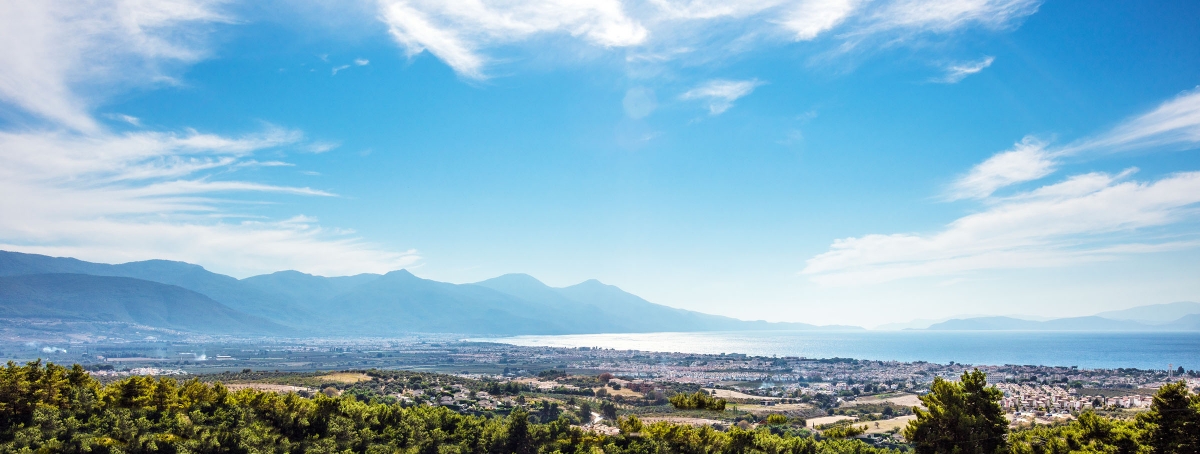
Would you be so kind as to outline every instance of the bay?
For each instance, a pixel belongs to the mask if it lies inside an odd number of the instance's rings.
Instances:
[[[1142,369],[1164,369],[1171,365],[1191,370],[1200,369],[1200,332],[1058,332],[1036,331],[739,331],[735,332],[688,332],[564,335],[536,335],[475,339],[471,340],[526,346],[567,347],[594,347],[611,349],[712,354],[735,353],[759,356],[793,356],[811,358],[839,357],[872,360],[919,361],[984,365],[1023,365],[1076,366],[1089,369],[1135,368]]]

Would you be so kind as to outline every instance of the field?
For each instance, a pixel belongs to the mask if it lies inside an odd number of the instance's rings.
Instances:
[[[370,380],[372,378],[363,373],[355,372],[336,372],[315,377],[317,379],[325,381],[347,384],[351,384]]]
[[[865,397],[850,401],[846,401],[841,404],[842,407],[849,407],[861,405],[876,404],[881,404],[886,402],[901,406],[909,407],[922,406],[918,396],[914,394],[887,394],[883,395]]]
[[[756,396],[735,391],[730,390],[706,388],[705,391],[707,391],[711,394],[715,393],[715,397],[727,399],[748,400],[766,401],[771,400],[780,400],[776,397],[770,397]]]

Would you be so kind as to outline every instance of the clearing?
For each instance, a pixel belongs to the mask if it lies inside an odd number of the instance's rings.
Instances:
[[[715,397],[729,399],[761,400],[778,400],[781,398],[772,397],[757,396],[743,393],[736,391],[721,389],[706,388],[705,391],[710,393],[710,395],[715,395]]]
[[[327,382],[332,382],[350,384],[371,380],[371,377],[363,373],[351,372],[337,372],[315,377],[313,378]]]
[[[726,424],[725,422],[712,419],[701,418],[681,417],[659,416],[654,416],[650,417],[644,417],[640,418],[643,422],[648,424],[656,422],[665,421],[674,424],[682,424],[696,426],[710,426],[714,424]]]
[[[851,401],[846,401],[841,404],[842,407],[849,407],[858,405],[877,404],[881,404],[887,402],[900,406],[908,407],[923,406],[916,394],[885,394],[881,395],[864,397]]]
[[[233,391],[244,389],[252,389],[260,391],[282,393],[308,391],[306,392],[315,393],[315,389],[297,386],[265,383],[233,383],[224,385],[230,390]]]
[[[896,428],[903,430],[906,425],[911,421],[916,419],[916,415],[906,415],[891,419],[875,421],[866,421],[862,423],[867,425],[868,429],[866,433],[870,434],[875,433],[884,433]]]
[[[820,425],[824,425],[846,420],[856,421],[857,417],[842,415],[836,415],[832,416],[829,416],[807,419],[805,424],[809,428],[814,428]]]

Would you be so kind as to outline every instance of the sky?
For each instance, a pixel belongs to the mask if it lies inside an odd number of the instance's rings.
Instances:
[[[151,259],[183,260],[240,278],[287,269],[328,276],[407,269],[420,277],[465,284],[509,273],[528,273],[555,287],[597,278],[660,304],[746,319],[868,326],[963,315],[1075,316],[1148,304],[1200,299],[1200,4],[1191,1],[885,0],[526,0],[229,1],[177,0],[55,1],[0,3],[0,249],[112,263]]]

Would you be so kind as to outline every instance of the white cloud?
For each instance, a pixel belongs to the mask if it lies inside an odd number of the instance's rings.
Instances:
[[[332,68],[332,75],[336,75],[339,71],[350,68],[350,65],[341,65]]]
[[[1055,171],[1063,159],[1080,154],[1169,147],[1196,147],[1200,142],[1200,90],[1189,90],[1148,112],[1128,119],[1109,130],[1053,151],[1042,142],[1028,137],[1012,149],[993,156],[950,185],[947,199],[979,199],[987,204],[984,211],[959,218],[935,234],[875,234],[836,240],[828,251],[810,259],[802,272],[818,283],[833,285],[881,282],[912,277],[951,275],[977,270],[1055,266],[1114,257],[1128,254],[1167,251],[1200,246],[1200,241],[1186,235],[1169,240],[1150,238],[1143,229],[1165,227],[1195,220],[1200,199],[1200,172],[1181,172],[1148,182],[1129,181],[1137,169],[1129,169],[1119,174],[1093,173],[1072,176],[1061,181],[999,198],[994,194],[999,188],[1043,178]]]
[[[1161,104],[1150,112],[1127,119],[1108,131],[1055,149],[1050,149],[1046,143],[1032,137],[1026,137],[1011,150],[999,153],[973,168],[968,174],[956,180],[949,189],[946,198],[950,200],[986,198],[999,189],[1013,184],[1040,179],[1052,173],[1062,159],[1083,153],[1112,152],[1159,147],[1191,148],[1200,145],[1200,89],[1185,92]]]
[[[325,275],[394,270],[419,260],[414,251],[391,252],[343,230],[323,228],[313,219],[301,216],[275,222],[256,213],[268,196],[333,197],[323,189],[259,183],[238,177],[243,169],[293,166],[280,160],[257,161],[252,156],[267,149],[276,154],[290,148],[322,153],[337,146],[336,142],[305,142],[302,132],[269,126],[257,133],[237,137],[186,130],[179,132],[136,131],[116,134],[97,121],[91,112],[98,93],[109,93],[134,85],[172,83],[172,70],[205,57],[203,39],[210,24],[232,21],[216,10],[223,0],[158,0],[68,1],[0,2],[0,100],[46,125],[15,127],[0,132],[0,227],[0,248],[109,262],[161,258],[200,263],[220,272],[242,275],[292,268]],[[141,119],[112,112],[104,116],[140,128]],[[360,58],[355,65],[370,63]]]
[[[94,101],[82,87],[159,83],[171,80],[167,70],[172,63],[186,63],[198,60],[204,53],[200,40],[205,29],[199,25],[228,21],[216,8],[218,1],[200,0],[177,0],[143,1],[138,0],[84,1],[46,0],[0,2],[0,88],[0,98],[38,117],[81,131],[97,131],[99,127],[88,111]]]
[[[783,27],[793,32],[796,40],[812,40],[822,33],[832,29],[848,19],[853,12],[864,2],[859,0],[810,0],[796,3],[783,12],[781,23]]]
[[[944,33],[972,26],[980,26],[993,29],[1009,27],[1024,18],[1035,13],[1041,5],[1042,0],[898,0],[890,2],[886,2],[868,13],[867,26],[859,33],[876,33],[886,30],[902,30],[912,32]]]
[[[1080,175],[1012,198],[1000,199],[985,211],[960,218],[938,233],[929,235],[913,234],[872,235],[836,240],[828,251],[810,259],[802,272],[823,285],[869,284],[914,277],[955,275],[977,270],[1058,266],[1085,261],[1101,260],[1124,254],[1170,250],[1199,246],[1200,240],[1154,241],[1139,234],[1139,229],[1171,225],[1195,217],[1194,205],[1200,202],[1200,172],[1177,173],[1152,182],[1123,181],[1128,172],[1116,176],[1099,173]]]
[[[358,66],[364,66],[369,65],[370,61],[366,59],[360,58],[354,60],[354,64]]]
[[[732,107],[734,101],[750,94],[757,87],[764,83],[757,80],[743,80],[739,81],[717,79],[706,82],[682,94],[680,98],[684,100],[698,100],[706,102],[711,115],[718,115]]]
[[[957,83],[970,75],[975,74],[990,66],[994,60],[993,56],[988,56],[980,60],[971,62],[964,62],[952,64],[945,68],[946,74],[935,81],[945,83]]]
[[[580,38],[591,44],[606,47],[620,47],[640,44],[647,36],[647,30],[627,16],[621,3],[616,0],[547,0],[533,1],[425,0],[381,0],[381,17],[395,40],[404,47],[410,56],[427,50],[444,61],[462,75],[477,79],[486,77],[483,70],[488,59],[479,53],[483,48],[524,40],[537,35],[558,33]]]
[[[1189,148],[1200,145],[1200,87],[1183,93],[1148,112],[1123,122],[1104,134],[1068,145],[1058,153],[1065,155],[1069,155],[1092,151],[1121,151],[1151,147],[1172,146]]]
[[[323,153],[337,148],[341,145],[339,142],[327,141],[315,141],[302,148],[306,151],[314,153]]]
[[[1046,144],[1032,137],[1027,137],[1008,151],[999,153],[972,168],[970,172],[953,183],[947,195],[948,200],[955,200],[971,198],[986,198],[999,189],[1017,183],[1040,179],[1052,173],[1056,165],[1050,153],[1046,149]]]
[[[103,116],[111,119],[124,122],[134,126],[141,126],[141,120],[136,117],[124,114],[111,113]]]
[[[419,259],[414,251],[390,252],[346,232],[324,228],[311,219],[299,216],[283,221],[263,220],[248,210],[258,204],[252,199],[226,197],[236,194],[275,194],[328,197],[334,194],[315,188],[272,185],[236,179],[236,168],[290,166],[283,161],[257,161],[251,158],[257,151],[302,146],[303,135],[297,131],[269,128],[259,133],[234,138],[190,131],[179,133],[145,132],[88,134],[68,131],[0,132],[0,213],[0,249],[73,256],[107,262],[164,258],[204,264],[215,270],[241,276],[284,269],[295,269],[322,274],[344,274],[368,271],[382,272],[410,265]]]
[[[891,44],[914,34],[950,32],[968,27],[1005,28],[1036,12],[1042,0],[751,0],[734,2],[703,0],[545,0],[523,1],[501,0],[380,0],[380,18],[410,57],[427,50],[466,78],[485,79],[493,58],[488,55],[504,46],[564,38],[590,46],[627,51],[627,62],[660,62],[686,55],[717,54],[752,47],[765,41],[808,41],[829,33],[853,47],[872,36],[879,36]]]

